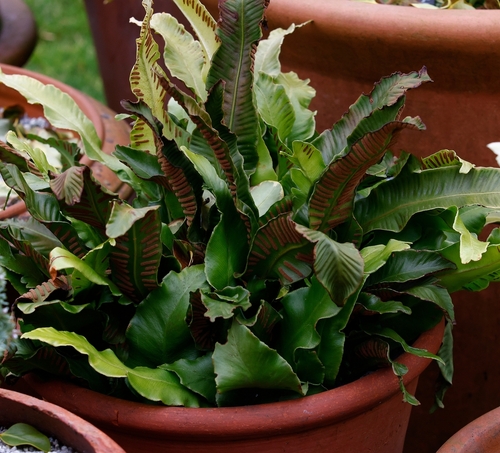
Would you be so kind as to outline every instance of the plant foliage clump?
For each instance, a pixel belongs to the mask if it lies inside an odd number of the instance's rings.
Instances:
[[[130,76],[135,101],[123,101],[133,124],[129,146],[119,146],[111,157],[102,152],[94,128],[69,99],[53,88],[19,76],[0,75],[0,80],[44,106],[46,116],[55,127],[74,130],[81,137],[81,147],[55,141],[51,145],[61,152],[62,169],[54,169],[36,148],[21,144],[12,132],[0,147],[2,176],[26,203],[31,216],[28,221],[8,220],[0,223],[0,262],[20,296],[14,304],[22,334],[2,363],[16,376],[35,370],[73,378],[93,389],[120,397],[194,407],[251,404],[310,395],[348,383],[379,367],[390,365],[400,380],[404,399],[416,405],[416,399],[405,391],[402,378],[408,369],[396,360],[403,351],[440,361],[445,376],[450,380],[451,348],[448,341],[439,356],[409,345],[421,334],[446,318],[449,332],[454,318],[450,292],[464,288],[478,291],[500,277],[499,232],[495,228],[486,241],[477,239],[484,226],[497,220],[500,206],[500,169],[476,168],[446,149],[421,160],[394,147],[398,135],[425,129],[420,117],[402,117],[406,92],[431,80],[425,69],[407,74],[396,73],[379,81],[370,94],[361,96],[332,128],[317,134],[310,103],[316,92],[293,72],[282,73],[278,55],[284,38],[296,28],[274,30],[263,40],[261,29],[268,0],[221,0],[218,23],[199,2],[174,0],[192,24],[194,36],[168,14],[153,12],[151,0],[143,0],[145,15],[137,42],[137,59]],[[134,200],[123,200],[100,185],[77,159],[82,152],[106,165],[135,190]],[[166,42],[162,59],[156,37]]]

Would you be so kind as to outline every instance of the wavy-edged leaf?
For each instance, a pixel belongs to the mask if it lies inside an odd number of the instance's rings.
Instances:
[[[467,173],[470,169],[475,167],[475,165],[464,160],[459,157],[456,152],[452,150],[445,149],[426,157],[422,158],[423,169],[439,168],[445,166],[457,166],[457,165],[461,167],[460,172],[463,173]]]
[[[346,147],[348,138],[357,127],[361,120],[369,116],[378,109],[382,109],[385,106],[391,106],[398,102],[405,94],[407,90],[418,87],[423,83],[431,80],[427,74],[425,66],[418,72],[412,72],[407,74],[395,73],[388,77],[381,79],[374,87],[370,94],[360,96],[356,102],[350,107],[348,112],[334,125],[332,129],[324,132],[314,141],[314,145],[321,150],[327,164]]]
[[[200,0],[173,0],[174,2],[188,20],[204,50],[208,60],[210,61],[220,44],[220,41],[216,33],[217,22],[210,14]]]
[[[248,265],[245,275],[249,277],[254,275],[260,278],[273,279],[279,279],[283,284],[288,285],[305,278],[311,273],[313,260],[312,251],[313,247],[296,228],[297,224],[291,219],[291,215],[286,212],[271,219],[262,227],[258,230],[252,245],[248,261]]]
[[[236,206],[241,213],[249,231],[255,223],[255,218],[258,213],[250,193],[249,179],[244,170],[244,162],[243,157],[236,146],[236,139],[226,126],[219,122],[222,118],[222,87],[221,83],[216,84],[211,91],[207,103],[207,107],[211,111],[210,115],[191,98],[181,92],[166,79],[162,77],[161,81],[172,96],[186,111],[202,136],[209,145],[216,159],[212,159],[208,156],[203,155],[212,165],[219,174],[223,173],[227,181]]]
[[[435,283],[427,283],[403,290],[404,293],[409,294],[419,299],[429,301],[434,303],[444,311],[453,323],[455,319],[454,312],[454,306],[449,292],[444,288]]]
[[[202,179],[196,171],[192,163],[183,152],[178,149],[175,143],[172,141],[164,144],[158,159],[170,189],[175,195],[181,207],[188,226],[189,226],[195,221],[195,217],[202,202]]]
[[[295,72],[281,73],[276,80],[284,88],[293,108],[295,115],[295,121],[292,129],[286,141],[289,146],[295,140],[308,140],[314,135],[316,126],[315,121],[315,112],[308,109],[309,105],[316,93],[315,89],[309,85],[309,80],[301,80]]]
[[[99,373],[105,376],[115,378],[127,378],[134,389],[143,396],[153,401],[161,401],[167,405],[198,407],[199,403],[198,398],[180,384],[176,376],[167,370],[153,369],[144,367],[130,368],[126,366],[119,360],[111,349],[99,351],[82,336],[71,332],[58,331],[50,328],[39,328],[24,334],[22,338],[42,341],[55,347],[68,346],[72,347],[82,354],[87,355],[90,365]]]
[[[28,212],[36,219],[42,221],[59,221],[63,220],[57,200],[53,195],[46,193],[38,192],[32,189],[19,169],[19,168],[12,164],[7,164],[1,167],[2,176],[6,184],[15,190],[22,199],[25,200]]]
[[[156,13],[152,15],[150,25],[156,32],[162,36],[165,42],[164,53],[164,61],[171,74],[184,82],[186,86],[192,90],[201,101],[206,101],[207,95],[205,87],[205,79],[208,69],[204,68],[209,64],[205,59],[204,53],[202,47],[176,18],[166,13]]]
[[[325,368],[324,375],[324,385],[328,387],[334,386],[344,354],[345,339],[346,335],[343,331],[346,327],[352,313],[360,291],[358,291],[348,298],[345,304],[338,313],[331,317],[319,320],[317,330],[321,337],[321,342],[317,350],[318,356]]]
[[[28,76],[16,74],[12,75],[6,75],[0,71],[0,81],[6,85],[14,89],[24,96],[30,104],[42,104],[44,111],[44,115],[53,127],[70,130],[76,132],[82,140],[86,155],[91,159],[103,163],[117,174],[124,182],[131,183],[137,181],[132,172],[117,159],[101,150],[101,144],[93,123],[84,114],[72,98],[53,85],[46,85],[39,81]]]
[[[370,274],[376,271],[383,266],[393,253],[409,249],[410,245],[409,243],[393,239],[391,239],[385,244],[380,244],[373,246],[369,246],[364,248],[360,251],[365,263],[364,270],[365,274]]]
[[[86,167],[81,167],[73,166],[64,172],[56,176],[50,181],[50,185],[53,192],[59,200],[63,200],[67,205],[71,206],[79,202],[83,191],[84,181],[83,173]]]
[[[234,320],[228,334],[228,341],[224,344],[217,344],[213,354],[214,369],[216,376],[217,392],[224,393],[235,389],[248,388],[279,389],[291,390],[301,395],[303,394],[300,381],[286,360],[273,349],[263,343],[246,327],[241,325]]]
[[[110,258],[111,274],[115,283],[125,295],[135,302],[140,302],[147,294],[158,286],[157,274],[162,254],[162,247],[160,234],[161,228],[161,220],[157,206],[135,209],[124,203],[115,202],[106,228],[107,237],[116,238],[115,244],[111,249]]]
[[[29,160],[27,156],[13,148],[3,141],[0,140],[0,161],[3,165],[9,163],[13,164],[19,168],[23,172],[28,172],[30,167],[38,171]]]
[[[362,227],[365,234],[370,231],[380,229],[398,232],[402,230],[412,216],[419,212],[440,208],[446,209],[452,206],[461,207],[471,205],[479,205],[496,209],[500,208],[500,169],[492,168],[473,168],[467,174],[460,173],[460,166],[450,166],[406,174],[402,177],[391,180],[373,189],[369,196],[356,203],[354,215]]]
[[[50,254],[50,269],[51,277],[54,278],[57,276],[57,271],[65,269],[74,269],[81,273],[90,281],[98,285],[108,286],[114,295],[121,295],[121,292],[115,284],[105,276],[100,273],[94,268],[68,251],[58,247],[55,247]]]
[[[207,266],[206,271],[208,280],[216,289],[222,289],[226,286],[235,286],[235,274],[243,272],[249,247],[248,240],[248,227],[241,215],[236,209],[231,193],[225,182],[217,175],[213,166],[202,156],[191,153],[188,149],[183,149],[202,177],[206,185],[215,195],[217,208],[221,214],[219,222],[213,231],[207,246],[205,261]]]
[[[479,261],[471,261],[466,264],[462,263],[460,257],[460,248],[458,243],[440,252],[445,258],[455,263],[456,269],[449,269],[439,273],[435,276],[439,279],[439,284],[445,287],[450,293],[462,289],[467,289],[473,291],[478,291],[486,288],[490,282],[496,281],[500,281],[500,246],[494,244],[489,246]]]
[[[217,318],[229,319],[233,317],[236,310],[240,308],[244,311],[251,307],[249,291],[242,287],[233,287],[227,286],[223,289],[215,292],[211,291],[209,292],[201,291],[201,300],[207,309],[204,316],[210,319],[211,322],[215,322]]]
[[[216,395],[215,377],[211,354],[206,354],[194,360],[185,359],[181,359],[171,364],[164,364],[160,367],[176,373],[182,384],[194,392],[198,393],[208,400],[211,404],[215,405],[216,401],[215,395]]]
[[[295,113],[289,98],[283,86],[275,82],[274,78],[263,73],[257,78],[254,89],[255,97],[258,111],[262,119],[267,125],[271,126],[277,130],[278,136],[283,143],[289,136],[295,122]]]
[[[326,289],[335,304],[343,306],[348,298],[358,291],[364,279],[364,262],[359,252],[352,243],[339,243],[321,232],[309,229],[300,225],[296,225],[296,229],[308,240],[315,244],[314,249],[314,272],[319,281]]]
[[[400,302],[396,301],[383,301],[375,295],[363,292],[361,292],[357,302],[363,306],[367,310],[371,312],[380,313],[397,313],[399,312],[407,314],[411,314],[411,309]]]
[[[78,203],[67,205],[61,199],[61,208],[64,213],[69,216],[82,221],[95,228],[98,232],[103,233],[111,211],[111,205],[112,201],[117,199],[117,196],[111,195],[99,184],[92,179],[90,170],[86,167],[81,167],[83,176],[83,188]]]
[[[311,228],[321,231],[327,231],[346,220],[352,213],[356,188],[368,169],[379,161],[383,155],[392,145],[397,134],[404,128],[413,127],[411,123],[397,122],[391,122],[378,131],[366,135],[354,145],[348,154],[332,162],[327,168],[316,184],[309,202],[309,212]]]
[[[54,239],[48,230],[44,231],[49,234],[44,237],[35,233],[33,237],[37,238],[37,245],[40,246],[40,252],[35,248],[29,239],[33,231],[26,233],[23,229],[23,224],[20,222],[8,222],[4,228],[0,228],[0,235],[7,240],[9,244],[12,244],[19,254],[13,259],[13,255],[9,253],[11,259],[7,259],[8,263],[7,268],[24,275],[24,269],[20,268],[20,264],[23,256],[28,258],[32,263],[26,270],[30,269],[36,276],[37,272],[33,270],[33,264],[44,274],[48,276],[49,267],[48,250],[54,243]],[[39,224],[41,230],[44,226]],[[28,275],[28,279],[31,280],[31,276]],[[35,225],[36,220],[31,223]],[[28,239],[23,235],[26,234]]]
[[[145,10],[145,16],[142,22],[140,34],[136,41],[136,60],[130,75],[130,83],[131,89],[137,99],[146,103],[150,108],[155,118],[159,120],[164,127],[163,132],[167,138],[173,139],[175,135],[175,126],[168,116],[164,107],[166,96],[166,92],[158,80],[164,72],[161,68],[158,63],[160,56],[158,45],[153,38],[150,27],[150,23],[153,12],[152,7],[152,0],[143,0],[142,4]]]
[[[31,314],[41,305],[45,304],[47,302],[65,300],[69,299],[71,296],[71,281],[65,276],[62,275],[42,283],[16,299],[17,308],[25,314]]]
[[[251,193],[259,212],[259,217],[261,217],[267,213],[270,208],[278,202],[283,199],[284,195],[283,188],[279,182],[275,181],[264,181],[259,184],[251,188]]]
[[[35,135],[27,134],[27,138],[45,144],[58,151],[62,167],[62,172],[74,166],[77,166],[79,161],[82,156],[82,151],[78,145],[78,144],[66,139],[53,137],[45,138]]]
[[[46,280],[48,275],[49,275],[47,266],[48,262],[44,260],[41,261],[43,267],[38,267],[40,266],[39,262],[26,255],[17,253],[13,254],[8,241],[9,238],[4,239],[3,228],[0,228],[0,235],[2,236],[0,239],[0,265],[6,270],[22,276],[22,281],[24,285],[15,286],[14,279],[9,277],[9,278],[20,294],[28,288],[32,288]]]
[[[277,28],[271,31],[268,37],[260,41],[255,56],[254,72],[258,78],[260,72],[268,75],[272,77],[277,77],[281,72],[281,65],[279,57],[284,38],[295,31],[295,29],[304,25],[291,24],[288,29]]]
[[[39,173],[44,179],[48,179],[48,172],[57,173],[56,168],[49,162],[48,155],[42,150],[34,145],[29,141],[18,137],[15,132],[9,131],[6,136],[6,140],[16,149],[27,154],[33,162]]]
[[[280,340],[278,350],[283,357],[296,369],[297,358],[295,354],[298,349],[304,349],[311,350],[315,348],[319,345],[321,338],[316,329],[319,320],[331,317],[339,312],[340,308],[333,303],[328,293],[316,279],[312,279],[312,283],[311,287],[298,289],[287,294],[283,299],[283,320],[280,324]]]
[[[191,293],[207,286],[203,265],[197,265],[183,269],[180,273],[170,272],[163,280],[159,288],[151,292],[137,308],[135,315],[131,320],[126,333],[130,351],[131,360],[156,366],[166,363],[173,363],[182,356],[182,352],[187,348],[191,347],[193,341],[186,320]]]
[[[246,171],[253,172],[257,164],[257,154],[256,149],[258,138],[256,125],[258,121],[256,109],[254,105],[252,85],[254,81],[253,72],[253,64],[256,47],[262,35],[261,23],[267,4],[266,0],[222,0],[219,4],[220,17],[218,24],[218,34],[221,40],[221,44],[213,57],[211,66],[207,79],[207,88],[210,89],[222,79],[224,86],[224,121],[226,125],[237,137],[239,151],[244,159],[244,167]]]
[[[443,258],[439,253],[428,251],[421,251],[408,249],[392,254],[384,266],[369,276],[366,282],[367,287],[375,284],[397,282],[401,283],[419,279],[424,277],[446,269],[452,269],[456,266],[451,262]]]

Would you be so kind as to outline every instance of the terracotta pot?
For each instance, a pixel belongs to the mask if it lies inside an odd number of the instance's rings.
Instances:
[[[402,134],[398,146],[422,157],[443,148],[455,149],[462,157],[479,165],[497,166],[494,154],[485,146],[500,139],[500,11],[488,10],[425,10],[409,7],[370,4],[349,0],[271,0],[266,16],[269,30],[313,20],[285,38],[282,54],[283,69],[296,71],[302,78],[310,78],[318,93],[311,108],[317,109],[318,130],[330,127],[363,92],[369,92],[377,80],[396,71],[406,72],[418,70],[425,65],[434,81],[409,93],[405,113],[412,116],[420,115],[427,126],[426,132]],[[499,288],[497,282],[481,293],[458,292],[453,297],[456,307],[457,324],[455,330],[455,381],[445,400],[445,409],[429,414],[433,401],[435,376],[439,373],[436,366],[429,367],[420,381],[418,396],[423,404],[412,412],[405,453],[435,452],[450,436],[472,420],[500,405],[500,396],[496,384],[500,378],[500,362],[491,360],[491,354],[500,352],[495,345],[500,345],[500,317],[496,316]],[[109,80],[106,89],[109,102],[129,96],[128,76],[135,57],[134,41],[138,33],[137,26],[126,23],[128,16],[143,17],[143,10],[136,0],[125,0],[104,5],[101,0],[86,0],[103,76]],[[178,14],[169,0],[155,0],[155,10]],[[202,0],[213,15],[217,18],[217,0]]]
[[[201,409],[153,406],[120,400],[60,381],[43,381],[33,375],[26,376],[25,381],[42,397],[63,407],[87,420],[107,433],[131,453],[147,452],[215,452],[219,453],[292,452],[323,453],[329,451],[348,453],[372,452],[377,453],[401,453],[411,406],[402,402],[398,381],[391,369],[387,368],[364,377],[353,383],[316,395],[295,400],[264,405],[229,408],[205,408]],[[415,392],[419,374],[428,366],[428,360],[405,354],[398,361],[408,365],[409,371],[405,378],[405,384],[410,392]],[[419,337],[415,345],[436,352],[441,344],[444,322]]]
[[[37,34],[35,20],[30,10],[22,0],[0,0],[0,62],[17,66],[22,66],[29,58],[36,45],[37,39]]]
[[[123,449],[105,434],[81,418],[55,405],[24,394],[0,388],[0,425],[7,426],[17,423],[26,423],[31,425],[47,435],[55,437],[63,444],[81,453],[125,453]]]
[[[46,84],[52,84],[69,94],[76,102],[88,118],[92,121],[101,140],[103,145],[102,149],[108,153],[113,152],[116,144],[125,145],[129,143],[129,137],[130,127],[123,121],[115,121],[115,113],[110,109],[79,91],[50,77],[24,69],[0,63],[1,70],[7,74],[21,74],[33,77]],[[105,187],[114,192],[118,192],[122,198],[128,198],[131,193],[130,187],[122,183],[115,174],[98,162],[92,162],[85,156],[82,161],[91,167],[94,175]],[[43,116],[43,108],[39,105],[28,104],[20,94],[0,83],[0,107],[18,104],[22,104],[28,115],[35,117]],[[22,202],[11,206],[5,210],[0,211],[0,219],[14,217],[26,212]]]
[[[454,435],[439,449],[437,453],[496,453],[500,451],[500,407],[483,415],[466,426]]]
[[[282,54],[283,70],[295,70],[302,78],[311,78],[311,84],[318,92],[312,107],[318,110],[317,120],[320,130],[331,126],[362,92],[369,93],[375,81],[396,71],[406,72],[419,69],[425,65],[434,82],[422,86],[407,95],[405,114],[421,116],[428,129],[423,132],[402,134],[397,146],[422,157],[443,148],[454,149],[461,157],[478,165],[497,166],[494,154],[486,148],[487,143],[500,141],[500,10],[425,10],[409,7],[371,4],[348,0],[272,0],[266,15],[270,29],[278,27],[287,28],[290,23],[313,21],[285,38]],[[455,373],[453,385],[445,397],[445,410],[428,413],[433,404],[438,367],[433,364],[421,378],[417,396],[423,404],[412,411],[404,453],[433,453],[454,433],[472,420],[500,405],[500,396],[497,383],[500,378],[500,361],[491,360],[492,354],[500,354],[500,319],[497,313],[500,288],[497,282],[481,293],[460,292],[453,295],[457,323],[454,329]],[[217,0],[203,0],[212,13],[216,14]]]

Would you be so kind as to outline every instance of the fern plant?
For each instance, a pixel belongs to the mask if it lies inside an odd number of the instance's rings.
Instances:
[[[119,146],[111,157],[102,152],[93,127],[67,96],[25,77],[0,75],[1,81],[44,106],[46,116],[55,127],[77,131],[82,147],[51,143],[62,152],[62,170],[51,168],[42,155],[10,134],[1,146],[1,171],[6,183],[24,199],[32,218],[24,222],[13,220],[0,222],[0,264],[6,268],[9,281],[20,294],[14,305],[22,334],[2,363],[13,376],[35,371],[71,378],[97,391],[136,400],[193,407],[242,405],[300,397],[337,387],[381,366],[391,366],[400,381],[404,400],[416,404],[416,399],[405,390],[402,377],[408,370],[396,360],[402,351],[437,360],[450,381],[453,307],[449,292],[464,288],[478,291],[500,277],[499,230],[493,229],[487,240],[477,238],[486,225],[497,221],[500,204],[500,169],[475,168],[447,149],[421,160],[394,147],[399,133],[417,133],[425,128],[419,117],[401,117],[407,91],[431,81],[425,69],[407,74],[396,73],[379,81],[370,94],[361,96],[332,128],[317,134],[313,113],[308,107],[316,91],[294,73],[282,73],[278,55],[284,38],[296,28],[274,30],[262,40],[262,25],[268,0],[221,0],[218,23],[198,1],[174,0],[192,25],[196,38],[168,14],[154,13],[151,0],[143,0],[145,15],[137,42],[137,60],[129,77],[136,101],[123,101],[133,125],[129,146]],[[98,184],[77,157],[82,152],[106,165],[135,190],[134,200],[123,200]],[[447,320],[446,342],[439,356],[410,346],[419,335],[443,319]],[[155,36],[166,41],[162,59]]]

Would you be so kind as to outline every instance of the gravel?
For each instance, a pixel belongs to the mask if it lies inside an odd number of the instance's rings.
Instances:
[[[16,453],[37,452],[41,451],[30,446],[25,446],[11,447],[5,444],[0,440],[0,453]],[[51,448],[50,453],[78,453],[70,447],[65,446],[59,444],[58,440],[51,437],[49,437],[51,444]],[[0,433],[7,429],[3,427],[0,427]]]

